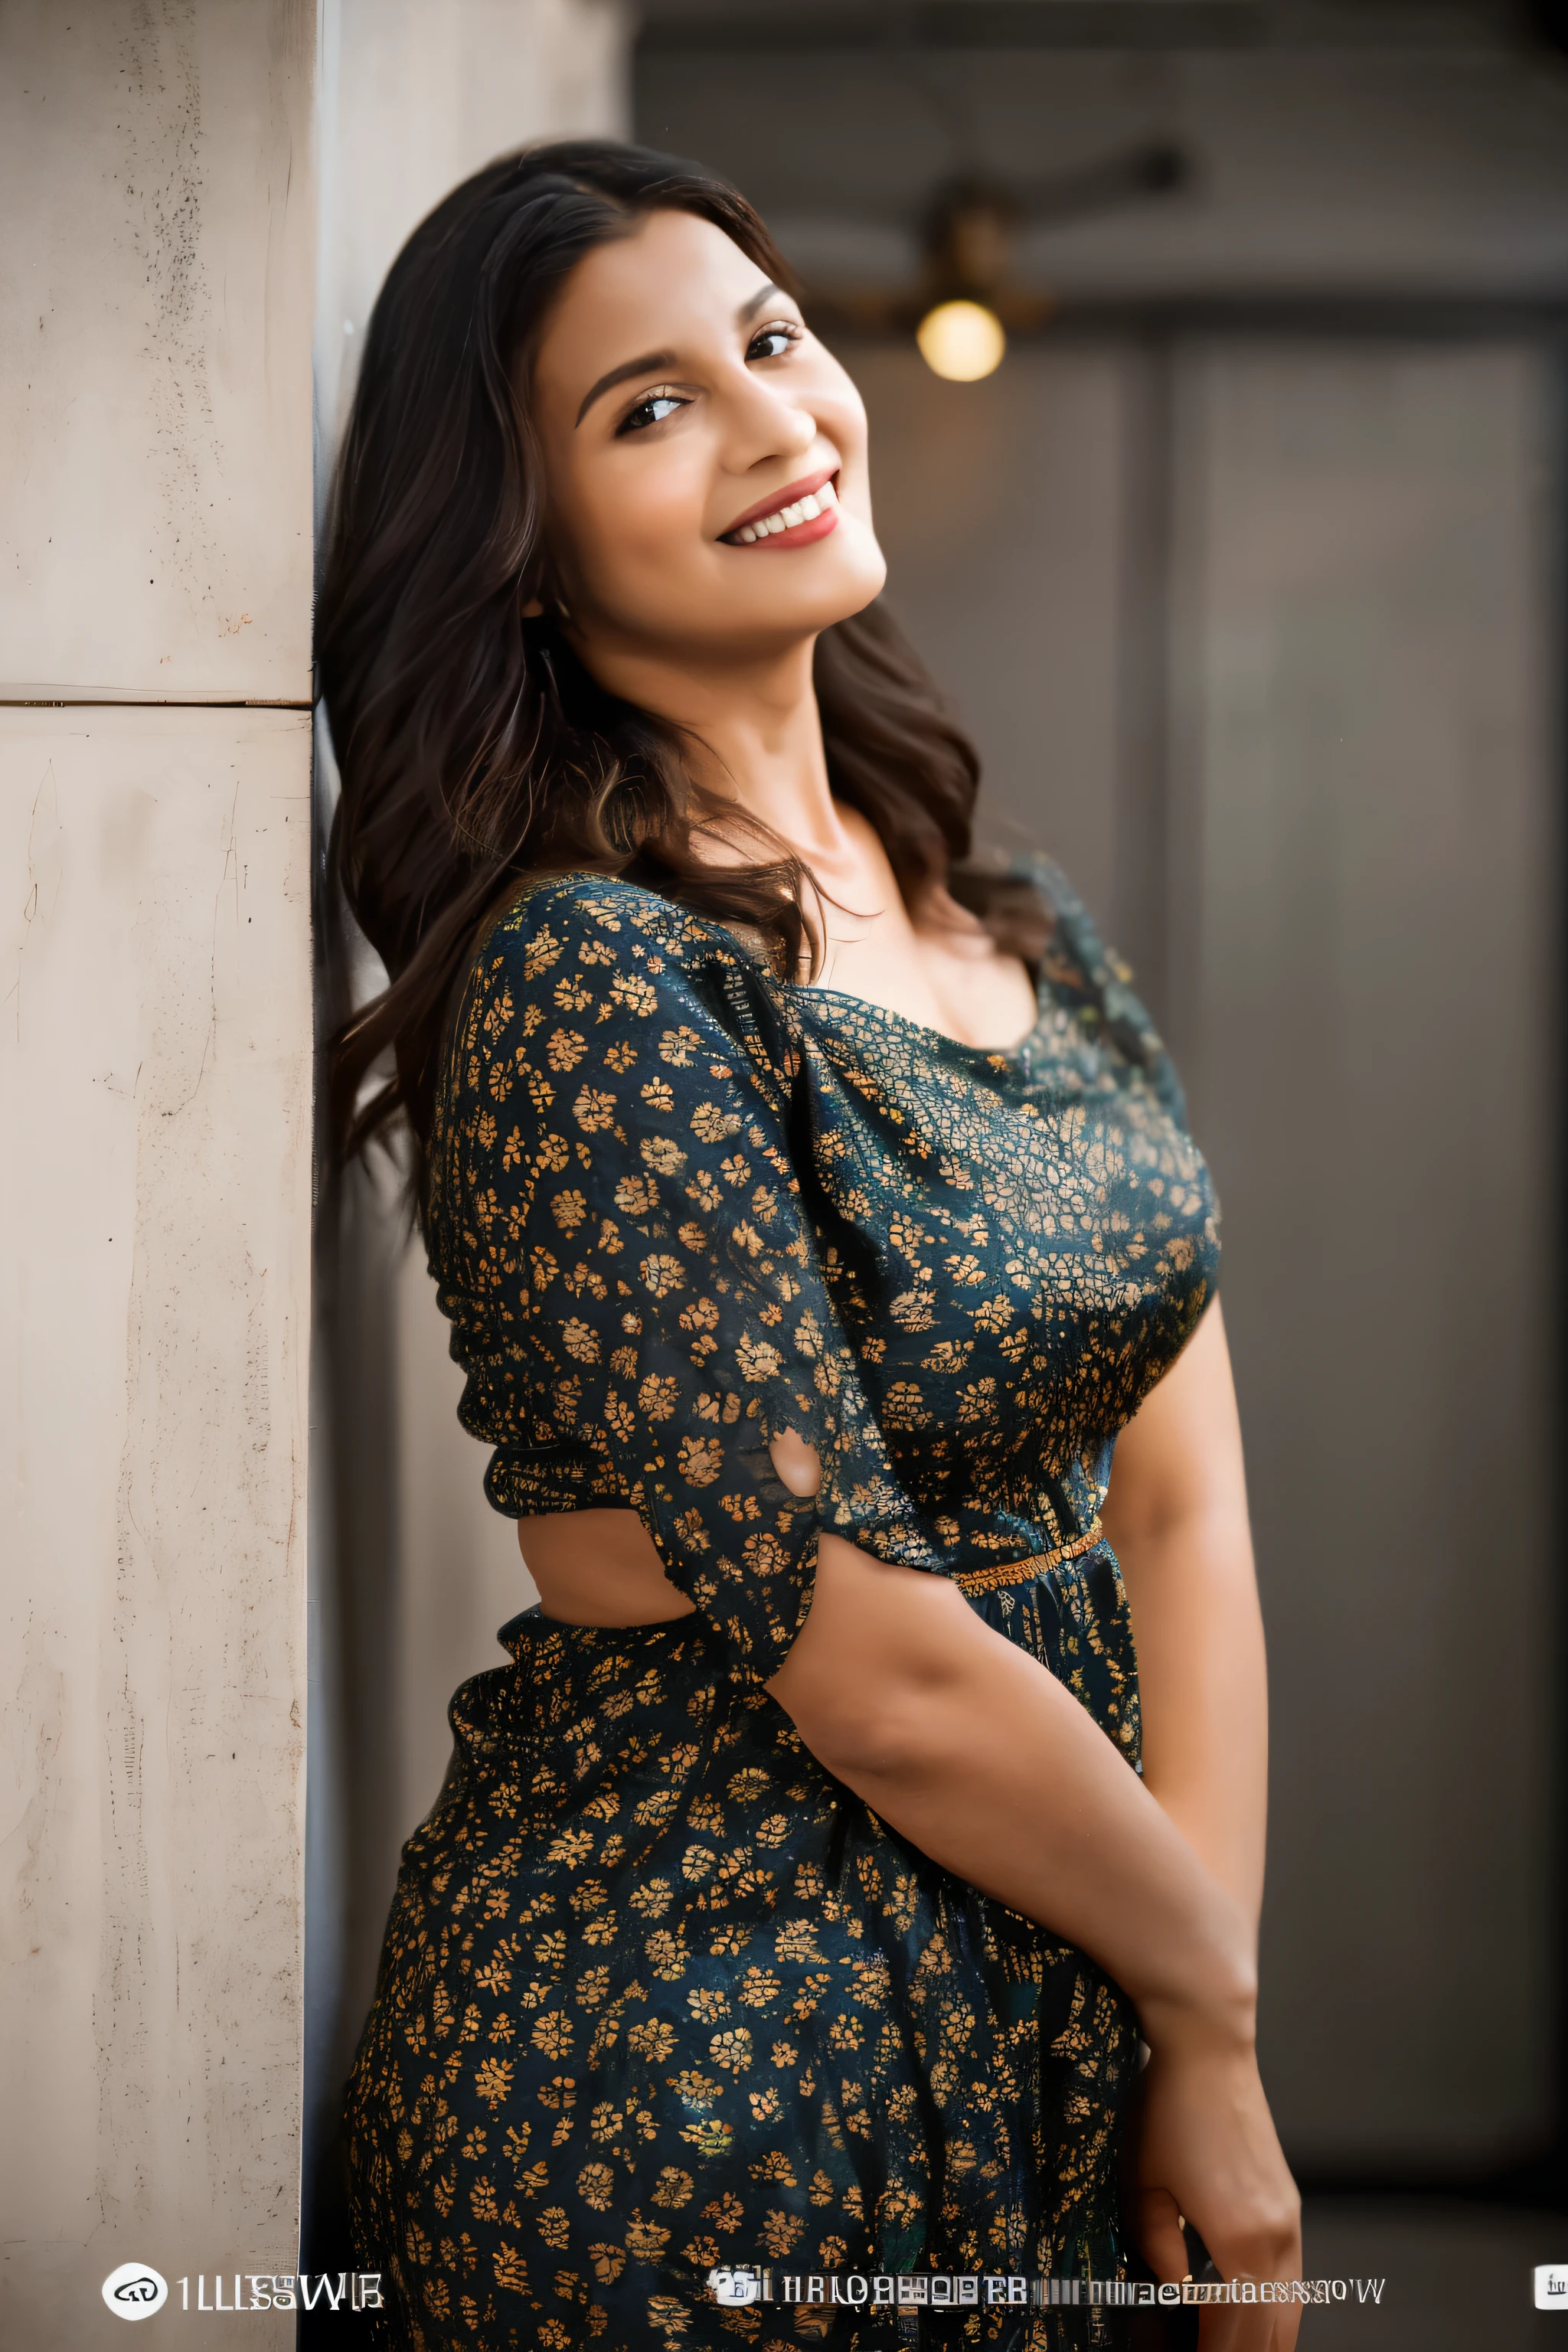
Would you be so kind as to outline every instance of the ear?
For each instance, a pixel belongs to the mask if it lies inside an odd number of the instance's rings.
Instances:
[[[521,609],[522,617],[533,618],[542,616],[545,608],[542,603],[538,597],[533,597]]]

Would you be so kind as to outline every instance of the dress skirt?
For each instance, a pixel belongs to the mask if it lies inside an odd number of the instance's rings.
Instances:
[[[373,2005],[350,2082],[347,2117],[356,2264],[383,2273],[385,2343],[431,2352],[455,2347],[753,2347],[984,2345],[1012,2352],[1121,2344],[1123,2315],[1115,2309],[807,2307],[779,2300],[784,2277],[809,2273],[1017,2273],[1102,2280],[1126,2275],[1117,2203],[1118,2126],[1137,2064],[1137,2024],[1128,1998],[1090,1960],[922,1855],[816,1761],[762,1685],[733,1673],[700,1614],[631,1629],[571,1626],[533,1607],[501,1629],[512,1663],[468,1680],[451,1701],[454,1759],[437,1807],[405,1845]],[[1137,1717],[1120,1570],[1104,1543],[1039,1571],[1029,1562],[967,1595],[984,1619],[1068,1683],[1136,1762]],[[774,2301],[719,2307],[709,2271],[769,2267]]]

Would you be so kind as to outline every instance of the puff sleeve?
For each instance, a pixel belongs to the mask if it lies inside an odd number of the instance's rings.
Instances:
[[[721,932],[634,886],[580,877],[533,887],[486,940],[457,1019],[434,1139],[426,1228],[443,1308],[454,1320],[452,1350],[468,1375],[459,1418],[496,1447],[485,1486],[494,1507],[513,1517],[604,1504],[638,1511],[673,1582],[717,1630],[734,1666],[764,1680],[781,1665],[809,1609],[819,1530],[825,1522],[908,1559],[908,1514],[825,1285],[785,1133],[794,1052],[761,968]],[[818,1449],[824,1479],[816,1497],[793,1496],[776,1475],[768,1441],[791,1427]]]

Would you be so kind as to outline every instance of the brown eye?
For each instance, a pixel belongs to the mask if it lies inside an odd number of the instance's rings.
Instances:
[[[670,391],[661,389],[647,395],[627,413],[617,428],[617,435],[645,429],[649,425],[662,422],[668,415],[688,404]]]
[[[747,359],[779,357],[800,339],[801,331],[788,322],[774,322],[762,329],[748,346]]]

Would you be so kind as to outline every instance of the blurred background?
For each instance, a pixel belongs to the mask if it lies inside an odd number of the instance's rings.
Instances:
[[[754,200],[806,281],[809,312],[864,390],[891,601],[981,745],[985,837],[1047,846],[1129,960],[1177,1055],[1225,1206],[1224,1292],[1247,1443],[1275,1716],[1262,2031],[1266,2082],[1309,2204],[1308,2270],[1388,2277],[1382,2305],[1313,2315],[1303,2341],[1424,2347],[1534,2341],[1527,2266],[1565,2256],[1560,1408],[1564,329],[1568,322],[1568,65],[1563,13],[1449,0],[648,0],[640,11],[474,0],[420,9],[337,0],[325,15],[318,455],[328,461],[370,300],[401,236],[448,184],[499,150],[545,131],[611,128],[719,167]],[[400,1841],[434,1799],[448,1753],[444,1705],[462,1676],[499,1661],[493,1628],[532,1597],[510,1526],[488,1513],[423,1261],[369,1181],[357,1185],[323,1274],[312,1735],[309,2047],[317,2158],[370,1980]]]

